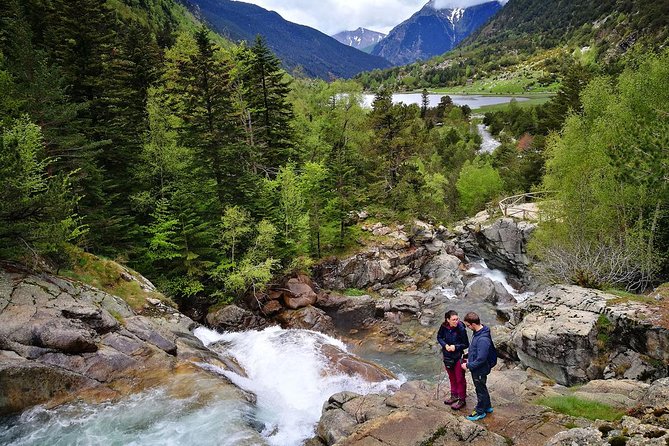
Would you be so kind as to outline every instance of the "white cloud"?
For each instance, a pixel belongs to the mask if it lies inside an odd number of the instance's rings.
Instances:
[[[248,3],[252,3],[277,12],[284,18],[289,21],[310,26],[330,35],[346,30],[351,30],[362,27],[386,33],[395,26],[408,18],[426,4],[428,0],[284,0],[244,0]],[[485,2],[485,0],[435,0],[440,3],[457,3],[459,7],[468,6]]]
[[[434,6],[439,9],[444,9],[451,8],[449,9],[458,8],[464,8],[484,3],[491,1],[492,0],[434,0]],[[509,0],[498,0],[501,4],[506,4]]]

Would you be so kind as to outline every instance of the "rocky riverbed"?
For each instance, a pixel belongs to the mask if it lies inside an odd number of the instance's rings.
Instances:
[[[332,395],[325,404],[309,445],[510,444],[607,444],[615,436],[625,436],[628,444],[667,444],[669,437],[669,329],[662,314],[663,299],[638,301],[572,286],[534,287],[526,274],[530,263],[525,249],[533,224],[506,219],[488,219],[482,214],[451,231],[418,222],[409,228],[370,223],[364,227],[377,239],[354,256],[322,262],[311,278],[301,274],[289,277],[243,303],[220,308],[206,315],[207,325],[230,333],[273,326],[312,330],[344,339],[354,351],[434,360],[439,370],[434,336],[445,308],[476,309],[492,329],[502,361],[489,378],[496,413],[475,424],[442,405],[449,387],[441,375],[425,381],[408,381],[395,392],[363,394],[346,391]],[[174,385],[176,377],[193,376],[180,382],[206,383],[207,393],[194,384],[187,388],[248,407],[256,405],[256,395],[233,384],[226,376],[246,377],[246,369],[221,345],[213,351],[192,334],[198,324],[180,313],[166,301],[149,298],[140,312],[133,311],[122,299],[92,287],[51,275],[36,274],[18,265],[3,264],[0,270],[0,414],[14,413],[39,403],[52,407],[79,397],[87,401],[116,400],[148,388]],[[539,396],[574,395],[627,410],[628,416],[615,423],[594,422],[562,415],[535,404]],[[318,354],[343,374],[373,376],[375,380],[393,379],[392,372],[355,357],[334,345],[323,345]],[[239,444],[266,444],[259,428],[242,417],[234,423],[242,425]],[[477,255],[508,272],[507,277],[484,274],[470,261]],[[476,401],[470,381],[470,404]],[[149,284],[139,275],[130,279]],[[346,295],[352,287],[358,295]]]

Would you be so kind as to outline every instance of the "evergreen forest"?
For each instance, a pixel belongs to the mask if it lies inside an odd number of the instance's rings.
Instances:
[[[630,55],[615,74],[567,60],[558,94],[545,105],[486,114],[485,121],[504,143],[491,155],[477,153],[481,140],[468,107],[455,106],[446,96],[437,107],[393,104],[391,88],[378,88],[371,109],[362,108],[363,85],[356,81],[325,81],[289,76],[261,37],[248,44],[231,44],[166,0],[0,0],[0,258],[57,271],[69,271],[89,253],[112,259],[139,271],[184,307],[196,302],[227,303],[261,288],[277,276],[307,269],[325,257],[353,252],[365,236],[356,220],[362,210],[389,224],[409,223],[416,219],[447,225],[494,205],[501,197],[531,190],[551,190],[555,195],[549,210],[555,217],[541,227],[533,249],[544,265],[540,272],[547,280],[639,290],[666,279],[669,225],[669,53]]]

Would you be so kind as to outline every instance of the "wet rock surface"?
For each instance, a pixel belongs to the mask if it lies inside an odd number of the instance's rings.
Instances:
[[[628,378],[647,381],[667,376],[669,359],[669,329],[652,323],[653,307],[639,302],[622,300],[615,296],[598,291],[573,286],[555,285],[541,292],[514,307],[510,323],[513,327],[512,342],[522,363],[545,373],[561,384],[571,385],[605,377]]]
[[[465,253],[474,254],[485,259],[491,267],[504,269],[521,277],[526,276],[531,260],[527,253],[527,245],[532,233],[536,227],[536,223],[508,218],[489,220],[484,215],[484,218],[475,218],[465,222],[457,231],[458,235],[458,245],[464,249]]]
[[[0,269],[0,414],[12,413],[39,403],[63,401],[73,398],[82,392],[93,392],[113,397],[140,390],[146,386],[158,383],[183,362],[194,358],[224,367],[226,366],[191,335],[194,322],[160,301],[145,304],[152,316],[138,315],[121,299],[89,286],[50,275],[34,273],[20,266],[2,265]],[[150,282],[145,279],[135,279],[148,288]]]

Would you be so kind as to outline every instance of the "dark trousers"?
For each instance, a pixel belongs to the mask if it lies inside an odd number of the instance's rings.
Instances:
[[[487,409],[491,407],[490,395],[489,394],[486,383],[487,381],[487,375],[480,375],[472,373],[472,377],[476,392],[477,396],[477,404],[475,409],[476,413],[480,414],[484,413]]]
[[[466,387],[465,370],[462,369],[461,364],[461,360],[458,360],[453,368],[445,367],[448,374],[450,383],[451,395],[460,399],[466,399]]]

